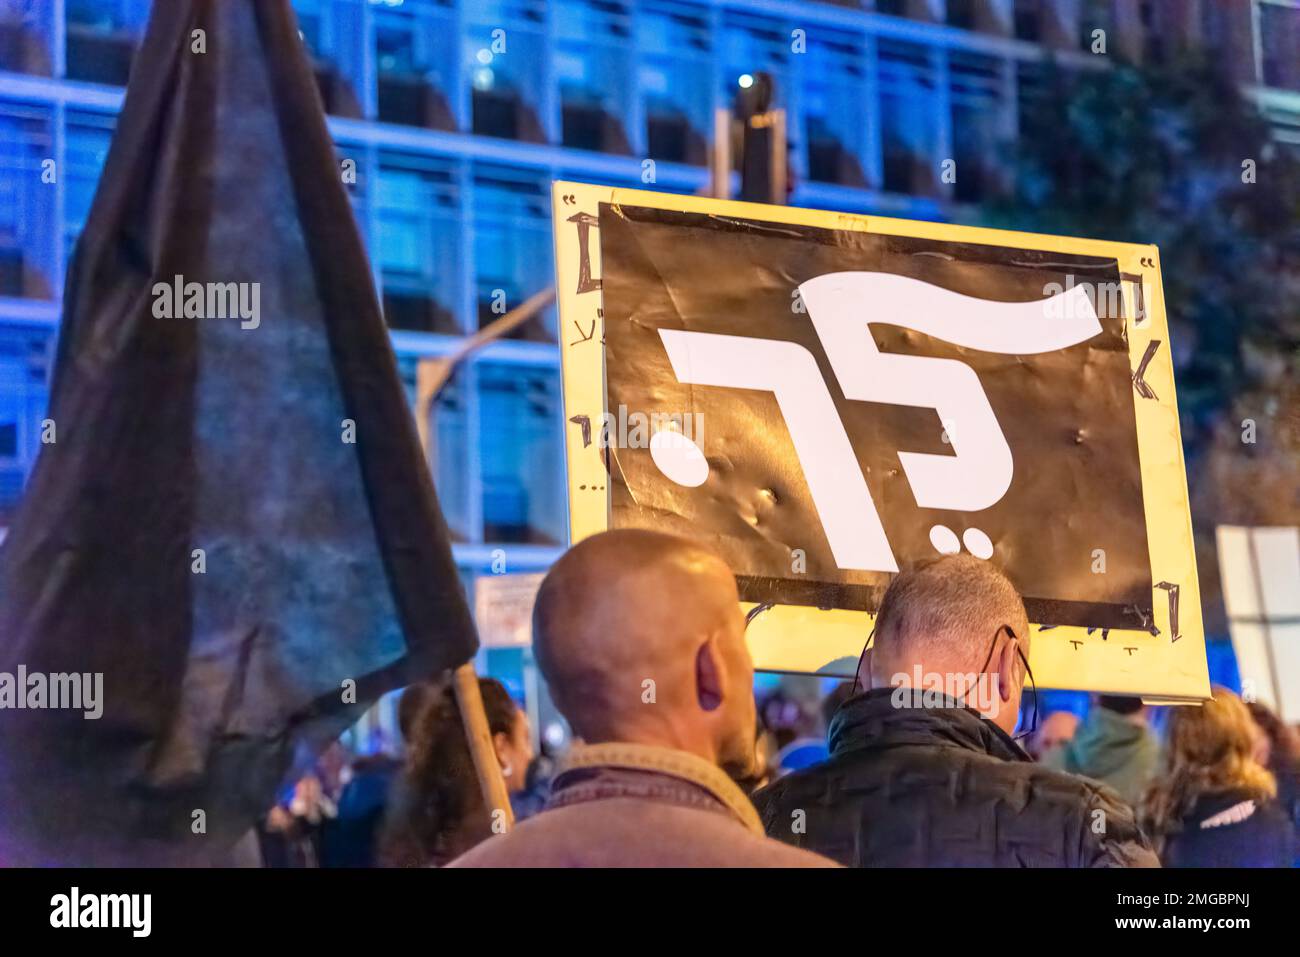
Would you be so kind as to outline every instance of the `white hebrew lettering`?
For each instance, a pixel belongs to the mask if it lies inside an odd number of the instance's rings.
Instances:
[[[880,353],[869,328],[870,322],[902,326],[964,347],[989,352],[1018,355],[1051,351],[1087,340],[1102,330],[1085,288],[1074,287],[1054,298],[1018,303],[997,302],[964,295],[908,277],[876,272],[841,272],[819,276],[802,284],[798,289],[846,398],[883,403],[934,408],[944,424],[954,455],[904,452],[898,453],[919,507],[976,511],[996,505],[1011,484],[1014,470],[1013,456],[974,369],[953,359]],[[1065,318],[1046,318],[1053,312]]]
[[[813,355],[804,347],[792,342],[677,330],[661,329],[659,333],[678,381],[685,383],[772,392],[787,426],[835,560],[841,568],[896,572],[897,564],[848,437]]]

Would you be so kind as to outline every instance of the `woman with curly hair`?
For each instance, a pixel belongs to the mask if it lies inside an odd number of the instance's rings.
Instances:
[[[381,866],[402,867],[443,866],[492,834],[491,816],[485,807],[453,687],[449,682],[411,687],[405,694],[415,694],[416,709],[410,724],[406,763],[387,812],[380,844]],[[508,791],[513,794],[523,789],[528,766],[533,756],[527,717],[498,680],[480,677],[479,684],[490,732]]]
[[[1259,760],[1275,775],[1278,787],[1278,800],[1297,829],[1297,858],[1296,865],[1300,867],[1300,732],[1288,725],[1269,707],[1259,702],[1250,702],[1247,706],[1255,722],[1264,734],[1262,753]]]
[[[1166,867],[1290,867],[1294,857],[1295,832],[1292,823],[1276,799],[1277,787],[1273,775],[1258,761],[1261,734],[1241,700],[1229,690],[1216,686],[1204,705],[1172,708],[1166,726],[1162,773],[1143,800],[1143,821]]]

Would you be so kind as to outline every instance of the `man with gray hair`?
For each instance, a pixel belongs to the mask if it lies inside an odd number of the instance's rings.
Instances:
[[[864,652],[857,673],[862,692],[845,702],[830,722],[828,761],[786,776],[754,796],[769,835],[853,866],[1009,866],[1088,867],[1159,866],[1130,809],[1109,787],[1035,765],[1013,737],[1028,668],[1029,628],[1024,604],[1010,581],[991,564],[967,555],[951,555],[899,574],[886,591],[878,612],[874,640]]]

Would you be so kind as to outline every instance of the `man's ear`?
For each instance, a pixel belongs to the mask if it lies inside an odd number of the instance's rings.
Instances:
[[[1002,701],[1009,701],[1012,696],[1012,688],[1018,688],[1024,677],[1019,674],[1019,658],[1016,639],[1008,636],[1008,640],[1003,644],[997,658],[996,665],[997,669],[999,692]]]
[[[862,654],[857,675],[859,685],[863,691],[869,691],[873,690],[871,674],[872,664],[872,658],[874,650],[874,646],[864,650]]]
[[[698,702],[704,711],[713,711],[721,705],[725,690],[725,680],[716,642],[714,636],[700,646],[695,663]]]

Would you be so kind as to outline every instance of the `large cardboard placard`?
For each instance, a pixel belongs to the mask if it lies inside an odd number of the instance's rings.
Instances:
[[[733,567],[752,617],[748,635],[756,666],[764,670],[851,676],[885,586],[898,570],[958,549],[999,564],[1023,592],[1032,623],[1031,662],[1039,685],[1188,701],[1206,698],[1209,687],[1184,469],[1157,249],[1142,246],[732,202],[557,181],[553,199],[572,541],[612,527],[651,527],[698,538],[718,549]]]

